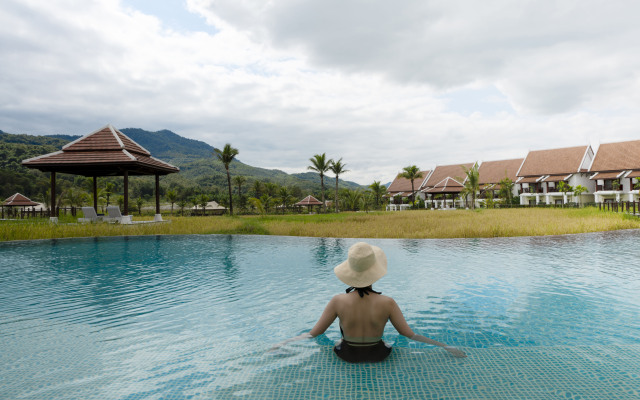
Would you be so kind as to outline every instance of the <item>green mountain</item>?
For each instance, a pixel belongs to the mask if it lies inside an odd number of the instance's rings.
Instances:
[[[121,131],[149,151],[155,157],[179,167],[181,171],[162,178],[162,185],[173,189],[185,197],[198,193],[210,193],[214,194],[224,193],[227,187],[227,180],[224,165],[215,158],[213,147],[201,141],[185,138],[169,130],[151,132],[136,128],[126,128]],[[62,135],[43,136],[10,134],[0,131],[0,197],[5,198],[17,192],[23,193],[29,197],[39,195],[48,189],[48,175],[22,167],[21,160],[59,150],[62,146],[80,136]],[[288,174],[279,170],[254,167],[235,159],[230,166],[231,177],[242,175],[247,179],[243,187],[243,193],[247,193],[255,181],[266,182],[292,188],[297,195],[313,194],[319,197],[320,185],[318,174],[310,172]],[[132,197],[148,196],[153,189],[152,178],[142,177],[132,180]],[[343,188],[357,189],[362,187],[357,183],[340,180],[339,186]],[[326,177],[324,186],[330,189],[325,193],[331,198],[331,189],[336,181],[331,177]],[[78,184],[79,177],[61,175],[61,179]]]

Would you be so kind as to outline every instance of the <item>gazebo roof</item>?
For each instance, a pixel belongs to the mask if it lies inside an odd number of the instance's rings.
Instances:
[[[30,200],[30,199],[23,195],[19,193],[16,193],[5,200],[2,204],[4,206],[37,206],[40,204]]]
[[[96,131],[67,144],[59,151],[21,161],[23,165],[30,168],[35,168],[45,172],[51,171],[88,176],[110,176],[121,175],[126,171],[131,175],[165,175],[170,173],[179,172],[179,168],[151,156],[150,152],[111,125],[108,125]]]
[[[307,206],[318,205],[322,205],[322,202],[318,200],[314,197],[310,195],[294,205]]]

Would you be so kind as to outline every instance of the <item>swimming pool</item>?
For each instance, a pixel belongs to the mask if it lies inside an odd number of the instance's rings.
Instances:
[[[331,270],[345,258],[353,239],[241,236],[170,236],[82,239],[0,243],[0,399],[366,399],[552,399],[640,399],[640,231],[627,231],[567,236],[452,240],[367,240],[386,251],[390,272],[373,287],[395,298],[415,332],[465,349],[469,358],[455,359],[440,349],[402,339],[389,324],[383,338],[395,346],[389,360],[379,364],[349,365],[334,357],[331,344],[340,337],[336,323],[320,338],[294,343],[277,352],[266,352],[272,345],[311,328],[331,296],[345,290]]]

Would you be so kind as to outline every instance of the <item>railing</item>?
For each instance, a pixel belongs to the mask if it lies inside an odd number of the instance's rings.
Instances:
[[[5,207],[0,208],[0,219],[16,219],[39,218],[50,218],[50,211],[42,209],[38,210],[34,208],[29,209],[28,207],[24,209],[16,207]],[[75,217],[77,212],[77,207],[61,207],[56,210],[56,216],[69,214]]]
[[[607,202],[597,203],[599,210],[603,211],[622,212],[627,212],[635,215],[640,213],[640,201],[628,201],[624,202]]]

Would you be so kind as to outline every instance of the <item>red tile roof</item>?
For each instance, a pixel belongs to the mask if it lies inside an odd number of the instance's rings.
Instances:
[[[516,174],[524,159],[520,158],[516,159],[493,161],[486,161],[481,164],[479,168],[479,184],[484,185],[493,183],[497,183],[507,177],[515,182],[516,180]]]
[[[411,181],[408,179],[396,176],[396,177],[391,184],[387,190],[387,192],[391,193],[406,192],[411,192]],[[428,175],[432,171],[421,171],[421,178],[414,180],[414,189],[417,191],[423,181]]]
[[[443,180],[448,177],[454,178],[459,178],[463,181],[466,176],[462,167],[469,169],[473,167],[474,163],[466,163],[464,164],[457,164],[442,166],[437,166],[427,181],[423,183],[422,188],[425,189],[431,188]]]
[[[40,204],[35,202],[34,202],[25,196],[19,193],[16,193],[5,200],[2,205],[5,206],[36,206]]]
[[[446,177],[446,178],[434,185],[435,186],[426,190],[425,189],[425,193],[459,193],[464,189],[464,185],[458,181],[450,177]]]
[[[563,174],[559,175],[550,175],[541,180],[541,182],[555,182],[564,181],[568,179],[572,174]]]
[[[131,175],[150,175],[157,174],[161,175],[178,172],[179,168],[155,158],[145,149],[111,125],[107,126],[82,137],[64,146],[61,151],[48,154],[22,161],[23,165],[45,171],[52,171],[69,173],[88,176],[98,176],[121,175],[126,171]]]
[[[625,177],[630,178],[635,178],[640,177],[640,170],[636,170],[638,171],[633,171],[628,175]]]
[[[614,172],[601,172],[597,173],[590,177],[591,180],[606,179],[618,179],[623,173],[623,171],[616,171]]]
[[[317,199],[311,195],[309,195],[299,202],[294,205],[298,205],[305,206],[318,205],[322,205],[322,202]]]
[[[517,176],[521,177],[530,176],[557,175],[575,173],[579,172],[581,165],[589,146],[579,146],[575,147],[544,150],[530,151],[525,159]]]
[[[640,139],[633,141],[629,141],[613,143],[606,143],[600,145],[590,168],[591,172],[606,171],[637,170],[640,169]]]

